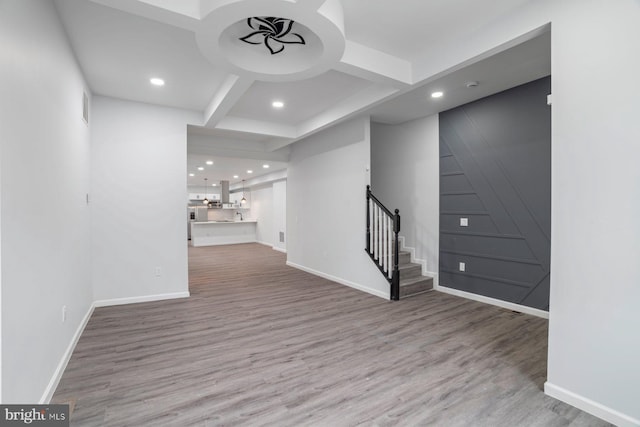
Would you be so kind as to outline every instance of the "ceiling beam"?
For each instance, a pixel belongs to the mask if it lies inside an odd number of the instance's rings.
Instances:
[[[297,128],[297,138],[286,141],[273,139],[268,140],[265,144],[267,150],[277,150],[320,131],[328,128],[336,124],[349,119],[368,110],[370,106],[375,105],[384,101],[397,94],[398,90],[385,85],[372,85],[355,96],[351,97],[344,101],[340,102],[330,109],[300,124]]]
[[[397,88],[403,88],[409,86],[413,83],[412,73],[412,64],[408,61],[351,41],[346,40],[345,51],[341,60],[334,68],[339,71],[380,84],[390,85]]]
[[[269,122],[230,116],[227,116],[217,123],[216,129],[264,135],[268,137],[284,138],[286,139],[295,138],[297,135],[296,127],[292,126]]]
[[[95,3],[125,12],[166,24],[191,31],[195,31],[200,23],[200,17],[198,12],[195,8],[194,0],[169,3],[155,0],[89,0]],[[166,7],[172,5],[171,9]]]
[[[211,128],[215,127],[226,116],[236,103],[249,88],[253,84],[253,80],[229,74],[212,98],[204,113],[204,126]]]

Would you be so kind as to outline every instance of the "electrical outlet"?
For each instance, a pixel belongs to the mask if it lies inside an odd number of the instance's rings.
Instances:
[[[468,227],[468,218],[460,218],[460,226],[464,227]]]
[[[464,272],[466,271],[466,264],[464,262],[460,262],[459,265],[459,271]]]
[[[66,321],[67,317],[67,308],[65,304],[63,307],[62,305],[62,322],[64,323]]]
[[[161,267],[155,267],[155,275],[156,277],[160,277],[161,275]]]

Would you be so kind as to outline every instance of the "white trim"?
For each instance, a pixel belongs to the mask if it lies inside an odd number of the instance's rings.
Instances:
[[[619,412],[613,409],[587,398],[553,384],[548,381],[544,385],[544,392],[549,396],[562,401],[584,411],[613,424],[620,427],[636,427],[640,426],[640,420],[634,418]]]
[[[65,370],[73,352],[95,308],[95,303],[92,303],[84,317],[80,323],[59,363],[38,404],[48,404],[53,396],[61,378]]]
[[[284,253],[287,253],[286,249],[281,248],[277,247],[276,246],[269,243],[258,241],[256,241],[256,243],[267,246],[274,250]]]
[[[292,267],[329,280],[352,288],[359,290],[384,299],[389,301],[390,295],[384,292],[361,285],[344,279],[340,278],[306,267],[287,261],[285,264]]]
[[[38,404],[48,404],[53,396],[61,378],[65,370],[79,340],[84,330],[96,307],[101,307],[153,301],[190,297],[190,293],[187,291],[185,292],[163,294],[135,297],[106,300],[99,300],[92,303],[73,336],[40,400]]]
[[[165,300],[171,299],[186,298],[190,296],[189,290],[184,292],[171,293],[163,294],[149,295],[134,297],[120,298],[104,300],[98,300],[94,302],[94,307],[100,307],[120,305]]]
[[[528,314],[542,318],[548,319],[550,314],[546,311],[525,306],[480,295],[447,287],[434,284],[434,290],[456,296],[488,304],[523,313]]]

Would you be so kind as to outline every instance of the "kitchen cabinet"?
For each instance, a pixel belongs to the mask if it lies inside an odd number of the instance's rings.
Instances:
[[[188,199],[191,200],[202,200],[206,197],[204,193],[189,193],[188,195]],[[206,196],[208,200],[220,200],[220,194],[215,194],[207,193]]]

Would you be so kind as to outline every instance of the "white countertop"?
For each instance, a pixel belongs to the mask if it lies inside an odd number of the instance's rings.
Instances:
[[[213,224],[232,224],[253,223],[257,223],[257,219],[246,219],[244,220],[218,221],[212,220],[214,221],[198,222],[192,222],[190,223],[196,225]]]

